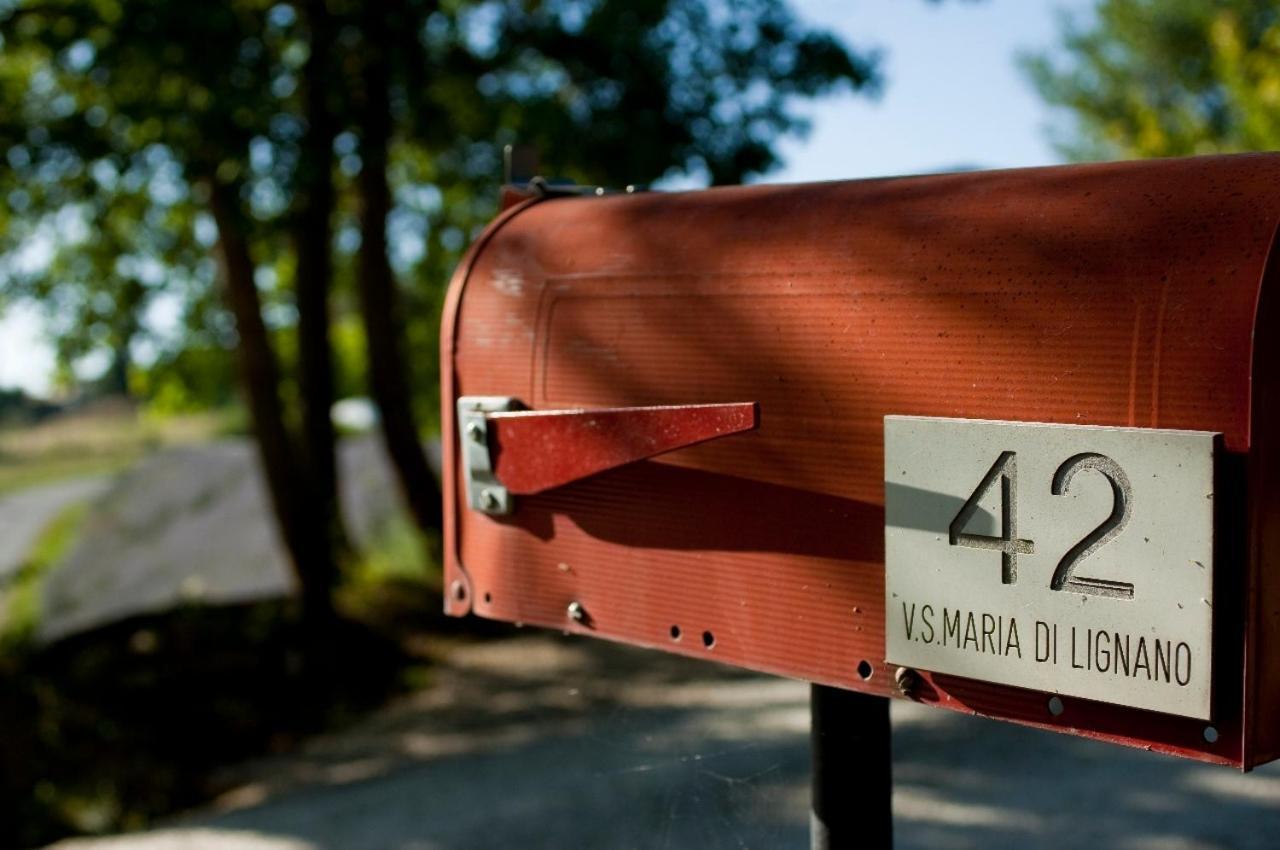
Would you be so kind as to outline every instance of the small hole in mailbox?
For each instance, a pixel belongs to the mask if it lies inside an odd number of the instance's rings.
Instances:
[[[713,647],[715,643],[715,635],[710,631],[704,631],[702,635],[702,641],[705,647],[709,649]]]
[[[865,680],[869,680],[874,672],[873,667],[870,662],[866,660],[859,661],[857,668],[857,672],[861,679]]]
[[[1212,726],[1206,726],[1203,733],[1205,741],[1211,744],[1216,743],[1219,738],[1218,730]]]
[[[485,592],[483,596],[484,602],[487,604],[492,602],[492,596],[490,592]]]
[[[1065,710],[1063,702],[1058,696],[1052,696],[1048,702],[1048,709],[1050,714],[1055,717],[1060,716]]]
[[[677,625],[672,625],[670,628],[670,636],[673,641],[677,641],[680,640],[682,633],[680,627]]]

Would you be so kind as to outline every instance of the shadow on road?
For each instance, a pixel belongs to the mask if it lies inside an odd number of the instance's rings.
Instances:
[[[807,846],[807,686],[600,642],[524,634],[514,638],[441,647],[442,659],[426,686],[344,731],[315,739],[298,754],[251,762],[225,774],[221,780],[234,787],[214,804],[126,845],[147,850],[195,846],[215,850],[486,850],[490,848],[799,848]],[[1172,848],[1270,848],[1280,833],[1280,771],[1269,767],[1251,775],[899,702],[894,706],[897,846],[909,848],[1069,847]]]

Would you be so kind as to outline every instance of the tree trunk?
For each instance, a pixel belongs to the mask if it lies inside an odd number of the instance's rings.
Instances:
[[[218,230],[218,244],[225,299],[234,316],[239,339],[237,349],[239,366],[270,499],[285,545],[301,589],[304,619],[317,625],[332,620],[334,614],[330,592],[336,571],[327,540],[309,527],[299,495],[301,487],[279,396],[279,370],[263,318],[240,206],[239,187],[214,178],[206,181],[210,191],[210,205]]]
[[[297,259],[296,298],[298,313],[299,379],[302,399],[303,473],[308,483],[300,497],[307,503],[306,513],[314,518],[318,530],[323,529],[332,552],[346,551],[348,544],[339,508],[336,457],[336,435],[331,416],[335,387],[330,334],[329,294],[332,278],[331,241],[331,217],[335,201],[332,168],[332,146],[336,130],[328,101],[333,26],[324,0],[311,0],[304,6],[310,33],[310,54],[302,73],[307,131],[301,142],[296,181],[293,235]]]
[[[130,349],[132,337],[128,336],[117,342],[113,345],[110,365],[102,377],[100,384],[102,391],[107,394],[127,398],[131,397],[128,377],[132,361]]]
[[[404,495],[418,527],[432,534],[442,527],[442,503],[439,485],[428,463],[413,416],[410,374],[405,356],[399,299],[387,251],[386,225],[392,201],[387,176],[390,123],[387,8],[377,3],[364,4],[365,34],[364,93],[361,149],[362,168],[357,179],[360,207],[361,246],[358,259],[357,276],[367,345],[371,389],[380,410],[384,438]]]
[[[100,383],[100,388],[105,393],[130,398],[129,373],[132,363],[131,346],[140,328],[140,314],[143,309],[146,291],[140,282],[132,278],[126,278],[120,281],[116,294],[115,315],[111,325],[109,338],[112,351],[112,360]]]

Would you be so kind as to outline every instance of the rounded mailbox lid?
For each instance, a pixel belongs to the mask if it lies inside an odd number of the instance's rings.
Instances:
[[[527,405],[697,403],[724,389],[755,390],[765,412],[786,403],[818,433],[875,432],[888,413],[1219,430],[1232,451],[1248,448],[1251,345],[1263,266],[1280,217],[1280,155],[1260,154],[825,183],[560,199],[529,205],[490,234],[454,284],[465,292],[445,328],[461,394],[489,394],[477,381],[520,373]]]

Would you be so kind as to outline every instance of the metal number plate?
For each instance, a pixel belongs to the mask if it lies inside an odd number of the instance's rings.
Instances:
[[[1211,719],[1214,433],[892,416],[885,418],[886,598],[886,657],[891,664],[1203,719]]]

